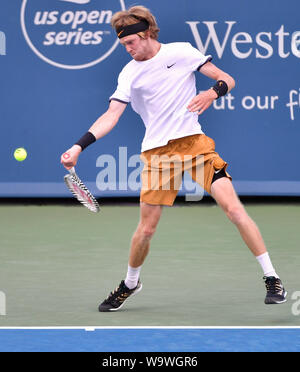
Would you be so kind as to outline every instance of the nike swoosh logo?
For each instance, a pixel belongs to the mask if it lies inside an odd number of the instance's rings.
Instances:
[[[62,1],[69,2],[79,4],[86,4],[90,2],[90,0],[59,0]]]
[[[117,35],[119,37],[124,31],[124,29],[120,31]]]
[[[167,65],[167,67],[168,69],[175,65],[176,63],[171,64],[173,65]]]

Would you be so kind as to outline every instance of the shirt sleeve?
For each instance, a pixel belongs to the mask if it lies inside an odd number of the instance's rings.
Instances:
[[[195,48],[189,43],[184,43],[186,44],[184,50],[184,55],[186,59],[186,64],[191,70],[192,71],[200,70],[201,67],[206,63],[212,60],[212,56],[210,55],[206,55],[202,54],[199,50]]]
[[[117,88],[114,93],[110,96],[109,101],[114,100],[124,103],[128,104],[130,101],[130,80],[127,76],[124,70],[122,70],[118,78],[118,83]]]

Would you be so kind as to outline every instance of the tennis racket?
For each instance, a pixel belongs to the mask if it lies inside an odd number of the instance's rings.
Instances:
[[[77,200],[91,211],[96,213],[100,211],[100,207],[97,201],[75,172],[75,168],[74,167],[69,170],[69,174],[64,175],[64,181],[66,185],[71,192]]]

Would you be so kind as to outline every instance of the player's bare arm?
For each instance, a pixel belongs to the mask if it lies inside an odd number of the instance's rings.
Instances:
[[[90,132],[94,135],[97,140],[103,137],[111,131],[115,126],[119,120],[125,109],[127,105],[126,103],[120,102],[115,100],[111,100],[108,110],[101,116],[96,120],[94,124],[90,127],[89,132]]]
[[[103,137],[111,131],[115,126],[119,120],[125,109],[128,104],[121,102],[115,100],[111,100],[108,110],[102,115],[98,118],[90,128],[88,132],[97,140]],[[74,144],[73,146],[61,155],[61,162],[66,169],[70,169],[76,165],[78,157],[82,151],[82,147],[78,144]]]
[[[194,112],[198,112],[199,115],[203,113],[206,109],[210,107],[214,100],[218,98],[218,95],[214,89],[209,89],[206,91],[202,92],[193,98],[187,107],[189,111]],[[223,71],[210,62],[206,62],[200,69],[200,72],[206,76],[216,81],[221,81],[226,83],[228,88],[227,92],[231,91],[235,87],[235,82],[233,78],[228,74]]]

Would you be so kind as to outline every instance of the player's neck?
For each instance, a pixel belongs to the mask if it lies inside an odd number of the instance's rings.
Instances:
[[[144,61],[145,60],[147,60],[153,58],[159,51],[161,47],[161,42],[160,44],[157,40],[151,39],[150,40],[149,51],[145,57]]]

